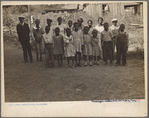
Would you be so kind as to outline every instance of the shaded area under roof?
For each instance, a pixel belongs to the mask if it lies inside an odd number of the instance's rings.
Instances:
[[[57,4],[53,4],[55,5],[49,5],[45,7],[45,10],[48,11],[63,10],[73,10],[78,9],[78,4],[59,4],[61,5]]]

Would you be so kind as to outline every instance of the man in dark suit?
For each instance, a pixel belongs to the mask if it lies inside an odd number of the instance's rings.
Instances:
[[[21,44],[23,49],[24,62],[25,64],[28,60],[28,58],[27,53],[28,53],[30,60],[30,62],[33,62],[32,56],[30,43],[30,39],[29,34],[30,32],[28,24],[24,23],[24,17],[19,17],[19,21],[21,22],[17,25],[17,32],[19,39],[19,40]]]

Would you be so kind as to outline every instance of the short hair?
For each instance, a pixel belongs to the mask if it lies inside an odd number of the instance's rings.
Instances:
[[[71,33],[71,29],[69,28],[67,28],[66,31],[67,34],[70,30]]]
[[[36,18],[35,23],[38,22],[40,23],[40,21],[41,20],[37,19]]]
[[[103,18],[101,17],[99,17],[98,20],[98,22],[100,18],[103,22]]]
[[[86,25],[84,28],[85,31],[85,29],[89,29],[88,25],[87,27]]]
[[[62,19],[63,18],[59,17],[58,16],[57,21],[61,19],[62,21]]]
[[[96,33],[98,33],[98,31],[94,29],[92,32],[93,35],[94,31]]]
[[[46,25],[45,30],[50,30],[50,28],[51,27],[47,26]]]
[[[56,32],[56,30],[60,32],[60,28],[58,27],[56,27],[55,30]]]
[[[105,22],[104,25],[105,27],[105,25],[109,25],[108,22]]]
[[[73,26],[74,24],[74,27],[77,23],[78,26],[78,22],[74,22]]]
[[[80,18],[80,19],[82,22],[83,23],[84,22],[83,18]]]
[[[93,25],[93,21],[92,20],[88,20],[87,24],[88,23],[91,22]]]
[[[68,23],[71,22],[72,24],[72,20],[69,20]]]
[[[79,23],[80,19],[82,23],[84,22],[82,18],[80,18],[77,20]]]
[[[125,25],[124,24],[120,24],[120,27],[124,27],[125,29]]]

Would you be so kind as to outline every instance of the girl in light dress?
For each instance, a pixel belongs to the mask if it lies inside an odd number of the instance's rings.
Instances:
[[[92,61],[91,63],[92,59],[92,44],[91,37],[88,32],[89,30],[89,28],[90,27],[86,26],[84,28],[83,40],[84,44],[83,53],[85,62],[84,66],[87,66],[87,55],[89,58],[89,65],[92,66]]]
[[[81,57],[83,45],[83,35],[81,30],[79,30],[79,26],[77,22],[75,22],[74,25],[74,31],[72,31],[72,35],[74,40],[72,41],[74,41],[75,51],[75,56],[76,66],[82,67],[81,66]]]
[[[101,37],[101,32],[104,31],[103,20],[102,16],[101,18],[100,16],[98,19],[98,25],[95,26],[95,28],[98,32],[99,41],[99,45],[101,52],[101,58],[103,58],[103,48],[101,44],[102,44]]]
[[[69,63],[70,60],[72,60],[72,68],[74,68],[74,61],[75,51],[74,46],[73,42],[74,44],[73,38],[71,34],[71,30],[72,29],[68,28],[66,30],[66,35],[64,36],[65,48],[65,56],[67,59],[67,64],[66,68],[70,66]]]

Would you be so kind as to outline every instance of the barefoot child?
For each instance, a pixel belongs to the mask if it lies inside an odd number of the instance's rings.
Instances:
[[[91,63],[92,59],[92,46],[91,37],[88,32],[89,31],[89,27],[87,26],[85,26],[84,29],[83,40],[84,44],[83,53],[85,62],[84,66],[87,66],[87,55],[89,58],[89,65],[92,66],[92,61]]]
[[[59,27],[56,27],[55,30],[55,35],[53,37],[54,48],[53,53],[56,57],[58,62],[58,66],[62,66],[63,62],[63,57],[62,56],[64,52],[64,44],[63,37],[60,33],[59,35],[60,31]],[[59,61],[60,58],[60,63]]]
[[[35,21],[36,26],[33,28],[33,35],[35,39],[35,47],[36,57],[36,61],[39,61],[39,58],[38,57],[40,53],[40,61],[42,61],[43,46],[43,39],[42,41],[43,37],[44,31],[40,26],[39,27],[40,21],[41,20],[37,19]]]
[[[103,55],[104,65],[106,65],[109,58],[110,61],[110,64],[114,63],[113,62],[113,43],[112,38],[113,40],[113,34],[109,29],[109,25],[106,21],[104,24],[104,31],[101,32],[101,40],[103,48]]]
[[[119,30],[120,30],[117,36],[117,64],[120,65],[121,57],[122,55],[122,65],[125,66],[126,64],[126,55],[128,48],[129,41],[128,38],[128,34],[124,31],[125,27],[125,25],[123,24],[121,24]]]
[[[98,31],[97,30],[93,30],[92,33],[92,37],[91,37],[93,49],[94,65],[95,64],[99,65],[99,61],[101,57],[100,58],[101,51],[100,53],[100,48],[98,44],[99,44],[99,40],[98,35],[97,37]]]
[[[83,31],[79,30],[79,26],[77,22],[75,22],[74,25],[74,31],[72,31],[72,35],[74,40],[75,51],[76,55],[75,53],[76,66],[82,67],[81,66],[81,56],[83,44],[83,37],[82,32]]]
[[[71,58],[72,62],[72,68],[74,68],[74,61],[75,51],[73,43],[73,38],[71,34],[71,29],[67,28],[66,31],[66,35],[64,37],[64,41],[66,45],[65,46],[65,56],[67,59],[67,66],[65,67],[69,67],[69,61]]]
[[[43,33],[43,38],[45,46],[45,53],[46,63],[45,67],[48,68],[51,66],[52,68],[53,66],[53,42],[52,38],[53,34],[53,30],[48,26],[47,25],[45,29],[46,33],[44,35]],[[50,58],[51,60],[50,64],[49,65]]]

